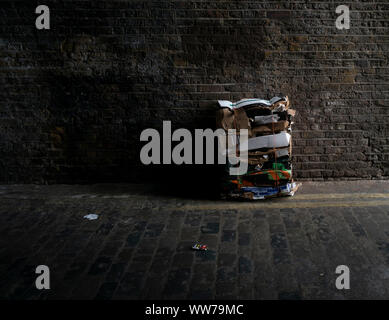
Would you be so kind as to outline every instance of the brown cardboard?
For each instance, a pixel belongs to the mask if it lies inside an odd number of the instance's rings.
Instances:
[[[250,123],[246,113],[243,109],[235,109],[234,111],[237,128],[238,130],[243,129],[250,129]]]
[[[296,112],[296,110],[292,109],[288,109],[287,112],[287,114],[292,116],[293,118],[295,116]]]
[[[235,128],[234,127],[234,114],[230,109],[226,108],[221,108],[217,110],[216,115],[216,127],[218,128],[222,128],[227,131],[229,129]]]
[[[216,120],[216,124],[217,128],[222,128],[227,131],[229,129],[238,129],[236,130],[244,129],[248,129],[249,131],[250,127],[249,118],[247,117],[246,112],[242,109],[234,109],[233,111],[228,108],[222,108],[217,111]]]

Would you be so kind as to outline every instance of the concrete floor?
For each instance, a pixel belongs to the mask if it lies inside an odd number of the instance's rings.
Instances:
[[[241,202],[199,199],[163,195],[150,186],[117,184],[40,186],[34,185],[0,185],[0,298],[6,299],[270,299],[389,299],[389,181],[346,181],[341,182],[304,182],[294,197],[254,202]],[[37,290],[35,286],[35,267],[46,264],[50,269],[50,290]],[[340,290],[335,287],[335,268],[340,265],[347,265],[350,270],[350,290]],[[197,241],[208,245],[209,251],[195,252],[189,248]],[[97,220],[86,220],[84,216],[91,213],[100,215]]]

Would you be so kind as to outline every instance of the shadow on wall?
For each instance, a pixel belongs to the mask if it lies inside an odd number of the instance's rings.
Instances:
[[[46,177],[47,183],[79,183],[124,182],[149,183],[154,185],[157,193],[188,197],[214,198],[218,192],[218,166],[180,165],[158,165],[146,166],[141,163],[139,158],[141,147],[147,143],[139,141],[140,133],[147,128],[154,128],[162,134],[162,120],[172,120],[172,130],[183,127],[190,130],[196,128],[201,124],[203,128],[215,128],[214,111],[210,110],[197,114],[192,110],[156,109],[145,107],[137,95],[128,93],[134,91],[135,84],[114,75],[102,78],[75,75],[69,76],[51,74],[45,78],[49,94],[47,102],[48,121],[47,126],[49,137],[48,155],[50,162]],[[164,105],[169,106],[166,96],[159,97],[153,99],[164,99]]]

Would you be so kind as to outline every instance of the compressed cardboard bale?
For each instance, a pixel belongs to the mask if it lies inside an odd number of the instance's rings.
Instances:
[[[291,154],[292,143],[291,130],[292,118],[295,114],[295,110],[289,109],[289,97],[276,97],[268,101],[259,99],[244,99],[234,103],[227,101],[219,101],[220,108],[217,125],[225,130],[232,129],[249,129],[248,151],[248,159],[243,161],[248,161],[248,173],[237,176],[231,176],[226,173],[224,180],[224,186],[225,196],[241,199],[256,200],[280,196],[293,195],[299,185],[295,184],[292,179]],[[236,152],[232,146],[227,152]]]

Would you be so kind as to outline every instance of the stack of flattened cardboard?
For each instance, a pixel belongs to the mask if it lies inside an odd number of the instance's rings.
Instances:
[[[248,169],[246,173],[238,176],[231,176],[228,168],[232,165],[227,162],[226,172],[223,177],[222,193],[223,197],[257,200],[280,196],[292,196],[299,186],[292,180],[292,167],[291,158],[292,146],[291,129],[292,121],[295,111],[289,108],[290,103],[288,97],[275,97],[270,100],[256,99],[244,99],[234,103],[227,101],[219,101],[220,108],[217,113],[217,127],[226,130],[235,129],[238,134],[241,129],[247,129],[249,134],[248,145]],[[231,152],[239,153],[237,146]]]

